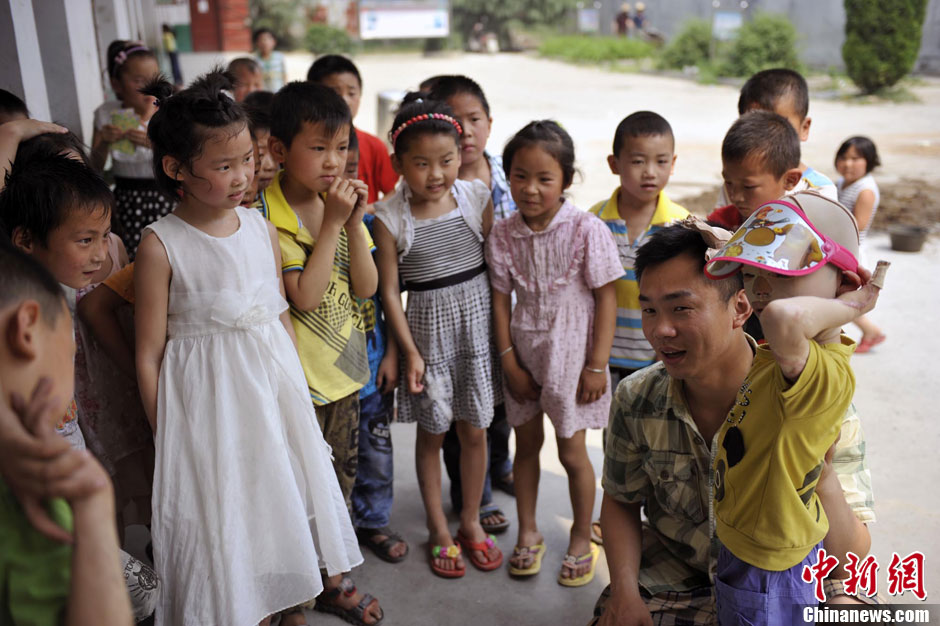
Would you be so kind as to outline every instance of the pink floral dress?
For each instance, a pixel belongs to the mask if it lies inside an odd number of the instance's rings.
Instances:
[[[517,402],[506,390],[507,419],[512,426],[519,426],[544,412],[548,414],[559,437],[570,438],[581,429],[606,427],[611,397],[609,386],[602,398],[590,404],[577,404],[576,393],[580,375],[586,363],[593,339],[594,303],[593,290],[620,278],[623,271],[615,243],[606,225],[594,215],[580,210],[567,200],[544,231],[532,232],[518,212],[495,224],[486,243],[486,256],[492,288],[503,293],[516,292],[518,301],[511,318],[511,334],[517,359],[541,387],[540,401]]]

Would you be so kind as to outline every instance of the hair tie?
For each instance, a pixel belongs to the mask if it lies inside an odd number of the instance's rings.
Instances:
[[[129,55],[135,52],[141,51],[145,51],[150,52],[149,48],[141,44],[125,49],[121,51],[115,56],[114,61],[116,65],[122,65],[127,59]]]
[[[462,135],[463,131],[459,122],[454,118],[448,115],[440,113],[427,113],[417,115],[404,122],[395,129],[390,135],[391,142],[394,147],[397,137],[408,127],[422,121],[439,120],[447,122],[453,125],[457,131],[458,135]]]

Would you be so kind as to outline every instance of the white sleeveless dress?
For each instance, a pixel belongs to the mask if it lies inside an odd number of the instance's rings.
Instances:
[[[156,624],[214,626],[253,625],[272,613],[310,600],[322,591],[320,567],[332,575],[348,571],[363,560],[308,393],[298,355],[278,315],[288,307],[278,290],[278,274],[265,221],[255,210],[238,207],[239,231],[228,237],[216,239],[171,214],[149,226],[165,247],[172,271],[168,305],[168,339],[159,378],[152,532],[156,569],[163,582]]]

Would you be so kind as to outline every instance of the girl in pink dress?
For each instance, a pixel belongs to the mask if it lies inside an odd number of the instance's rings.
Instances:
[[[611,397],[607,364],[615,330],[616,306],[614,283],[623,273],[615,242],[606,226],[592,214],[579,210],[561,195],[571,184],[574,171],[574,152],[571,137],[554,121],[534,121],[522,129],[506,146],[502,157],[518,212],[495,224],[485,246],[493,293],[495,333],[505,379],[507,418],[516,431],[515,481],[520,534],[508,569],[513,576],[530,576],[539,572],[546,545],[536,523],[536,501],[539,478],[539,453],[544,439],[542,413],[547,413],[555,429],[560,459],[568,474],[574,519],[567,552],[557,581],[565,586],[582,586],[592,579],[599,549],[589,539],[595,489],[595,475],[585,446],[585,429],[606,427]],[[511,310],[511,294],[514,290],[519,301]]]

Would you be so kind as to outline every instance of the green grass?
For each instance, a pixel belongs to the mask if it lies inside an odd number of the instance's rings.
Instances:
[[[567,35],[548,38],[539,46],[539,53],[543,56],[579,63],[598,63],[611,62],[627,59],[638,59],[652,56],[655,50],[654,46],[643,41],[619,37],[611,37],[576,35]]]

